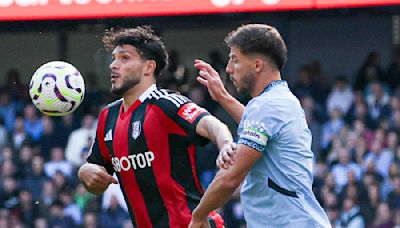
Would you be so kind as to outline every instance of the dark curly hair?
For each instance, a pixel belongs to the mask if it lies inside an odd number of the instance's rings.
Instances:
[[[261,54],[268,57],[275,66],[281,71],[284,65],[287,60],[287,48],[284,41],[278,31],[274,27],[264,24],[246,24],[248,25],[243,25],[238,28],[230,33],[228,35],[225,39],[225,43],[230,47],[238,47],[243,54]]]
[[[160,74],[165,68],[168,62],[168,55],[165,46],[160,37],[155,34],[151,26],[146,25],[133,28],[110,29],[106,31],[104,36],[102,40],[106,49],[111,50],[118,46],[128,44],[134,46],[137,50],[140,56],[145,59],[149,60],[153,60],[156,62],[155,77],[159,76]]]

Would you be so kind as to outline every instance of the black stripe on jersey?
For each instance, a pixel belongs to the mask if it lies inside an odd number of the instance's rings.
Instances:
[[[152,167],[146,167],[133,170],[137,183],[142,193],[148,212],[151,222],[154,227],[165,227],[169,225],[168,211],[165,205],[158,187],[153,169]],[[146,108],[148,104],[142,104],[133,113],[128,131],[129,136],[128,137],[129,153],[130,155],[147,152],[148,148],[144,133],[146,130],[143,126]],[[142,131],[139,136],[136,140],[131,136],[132,130],[132,126],[135,121],[140,121],[142,127]],[[157,127],[156,125],[151,127]]]
[[[110,129],[111,129],[113,138],[114,138],[116,122],[119,116],[120,108],[122,101],[123,100],[119,100],[107,106],[108,109],[109,107],[108,115],[105,126],[104,130],[104,134],[105,136]],[[125,202],[127,202],[127,205],[132,222],[135,228],[136,227],[137,227],[132,209],[126,196],[128,196],[127,195],[121,182],[120,185],[120,189],[121,189],[125,199]],[[112,157],[114,157],[113,140],[109,140],[111,141],[105,141],[106,145],[109,150]],[[120,178],[119,173],[115,172],[118,177],[119,180]]]
[[[98,139],[96,141],[95,139],[89,153],[94,153],[89,155],[87,159],[87,162],[97,164],[102,166],[105,167],[108,173],[108,174],[112,175],[114,172],[112,165],[105,161],[101,153],[100,154],[100,149]]]
[[[201,198],[201,194],[198,190],[194,179],[192,170],[188,151],[188,147],[190,144],[185,136],[175,135],[170,134],[169,137],[169,141],[175,143],[171,143],[169,148],[172,174],[173,179],[186,190],[186,197],[188,204],[189,210],[193,211],[195,207],[199,204]]]

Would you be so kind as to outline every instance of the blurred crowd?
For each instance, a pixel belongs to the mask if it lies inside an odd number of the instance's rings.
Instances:
[[[314,190],[317,198],[326,211],[333,227],[379,228],[400,227],[400,146],[399,142],[400,118],[400,48],[395,48],[390,66],[382,66],[378,52],[370,52],[356,75],[330,75],[317,60],[300,67],[294,81],[289,81],[289,85],[293,92],[301,101],[309,127],[313,135],[312,149],[315,155],[314,174]],[[102,90],[97,84],[97,76],[92,73],[84,74],[87,87],[84,101],[73,114],[61,117],[51,117],[41,114],[31,103],[26,83],[20,81],[18,69],[10,69],[6,76],[6,80],[0,89],[0,227],[116,227],[133,227],[118,185],[112,185],[102,196],[95,196],[87,192],[76,176],[78,167],[84,162],[95,135],[96,119],[100,109],[106,104],[115,99],[107,90]],[[185,66],[179,58],[179,53],[170,50],[170,65],[158,82],[160,86],[180,91],[208,110],[228,125],[234,136],[236,135],[236,124],[218,104],[213,102],[206,89],[195,81],[196,73],[192,67]],[[215,161],[218,151],[214,144],[209,144],[200,149],[197,160],[201,181],[204,187],[208,186],[216,172]],[[228,227],[245,227],[238,190],[221,211]],[[225,72],[226,59],[216,51],[211,51],[208,60],[220,74],[228,90],[245,104],[250,98],[237,94]]]

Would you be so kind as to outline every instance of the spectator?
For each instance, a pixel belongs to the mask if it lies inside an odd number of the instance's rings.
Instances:
[[[26,100],[27,100],[28,93],[25,91],[28,91],[28,86],[22,83],[18,69],[14,68],[10,68],[6,73],[6,78],[2,87],[1,91],[7,91],[10,96],[11,99],[21,104]]]
[[[28,176],[32,173],[32,165],[31,165],[33,154],[33,148],[28,145],[24,145],[21,149],[19,153],[19,156],[16,163],[17,167],[19,167],[17,171],[17,175],[22,179]]]
[[[79,184],[76,188],[75,194],[74,195],[74,199],[75,203],[79,206],[82,212],[85,211],[86,207],[87,204],[93,199],[94,195],[88,192],[82,184]],[[104,196],[103,197],[104,199]]]
[[[351,228],[364,228],[365,226],[365,222],[363,217],[361,214],[359,205],[353,199],[347,198],[345,198],[343,204],[343,211],[340,218],[340,224],[342,227]]]
[[[71,190],[72,189],[66,188],[60,192],[59,197],[61,201],[63,204],[63,212],[65,216],[68,216],[72,218],[74,222],[75,226],[80,226],[82,223],[82,213],[81,209],[73,200]]]
[[[25,130],[27,134],[32,140],[34,143],[38,143],[40,140],[42,136],[44,130],[42,122],[37,113],[38,112],[36,108],[35,108],[33,104],[29,104],[25,106],[24,111],[24,124]]]
[[[394,223],[391,212],[388,205],[385,203],[380,203],[378,207],[377,212],[374,219],[369,227],[372,228],[390,228],[394,227]]]
[[[65,148],[67,146],[68,140],[72,132],[73,131],[81,126],[78,125],[80,125],[79,121],[75,120],[73,113],[68,115],[63,116],[55,122],[56,130],[56,134],[61,141],[60,145],[59,146],[63,148]]]
[[[33,157],[31,167],[32,172],[22,180],[22,187],[26,189],[32,193],[32,197],[35,201],[40,199],[43,189],[44,184],[48,179],[45,174],[44,171],[44,161],[42,157],[37,155]]]
[[[106,210],[110,207],[111,203],[111,199],[115,197],[118,201],[121,207],[128,211],[128,209],[121,190],[120,186],[113,184],[115,185],[110,185],[109,187],[103,194],[101,205],[102,205],[102,210]]]
[[[393,161],[394,159],[394,155],[390,151],[382,149],[382,145],[380,141],[381,140],[376,139],[372,142],[370,151],[366,154],[366,156],[364,160],[364,165],[368,166],[372,160],[375,165],[375,167],[378,172],[383,178],[387,178],[390,165]],[[364,170],[365,169],[367,168],[364,166]]]
[[[71,163],[64,158],[64,153],[63,148],[59,147],[58,147],[51,149],[51,160],[45,163],[44,169],[47,176],[51,178],[55,175],[56,171],[61,171],[65,176],[69,177],[73,176],[72,175],[73,168]]]
[[[360,179],[361,173],[361,169],[359,165],[353,162],[351,162],[350,158],[350,154],[348,150],[347,149],[343,147],[339,149],[338,154],[339,163],[332,166],[332,173],[335,177],[337,188],[338,188],[340,192],[343,188],[348,182],[348,173],[350,172],[354,173],[356,179]]]
[[[32,227],[33,225],[34,220],[39,217],[40,213],[40,211],[34,203],[32,199],[32,195],[29,190],[25,189],[23,189],[19,192],[18,203],[18,204],[14,212],[20,219],[23,224],[27,227]]]
[[[354,96],[353,92],[350,86],[348,85],[347,80],[344,76],[337,76],[335,80],[335,83],[333,88],[329,94],[327,100],[327,109],[328,113],[330,113],[336,108],[337,108],[341,111],[342,115],[345,115],[349,110],[353,102]]]
[[[12,148],[16,151],[19,151],[22,146],[28,144],[30,144],[31,140],[30,136],[27,133],[24,126],[24,121],[22,117],[17,117],[15,120],[13,134],[12,132],[11,139],[11,144]]]
[[[363,213],[364,217],[366,220],[366,224],[371,224],[377,213],[378,208],[381,202],[382,202],[381,199],[380,189],[378,184],[375,183],[368,186],[368,205],[365,205],[363,208]]]
[[[316,158],[319,159],[320,157],[320,143],[321,126],[320,122],[322,122],[322,118],[323,118],[320,112],[317,112],[319,111],[315,109],[315,103],[313,98],[309,96],[303,96],[300,101],[305,113],[306,120],[309,128],[311,131],[313,139],[312,142],[311,148],[314,153]]]
[[[336,107],[330,114],[330,119],[323,125],[322,129],[321,144],[321,148],[326,151],[331,144],[333,139],[338,136],[345,123],[344,122],[342,118],[340,110]]]
[[[299,69],[297,73],[297,77],[295,77],[299,80],[294,84],[293,89],[293,93],[300,99],[305,96],[310,96],[314,98],[315,88],[316,90],[315,86],[312,81],[311,77],[311,73],[309,67],[310,66],[304,65],[299,68]]]
[[[393,190],[389,193],[387,201],[390,208],[391,209],[394,211],[400,209],[400,175],[398,174],[392,178],[393,186]]]
[[[400,46],[398,46],[394,48],[392,54],[392,61],[389,66],[387,74],[386,83],[391,86],[392,91],[395,91],[398,87],[399,89],[400,79],[399,77],[400,73]]]
[[[95,118],[91,115],[85,115],[83,118],[82,123],[82,127],[72,132],[68,139],[68,142],[65,151],[66,159],[74,165],[79,166],[83,163],[82,159],[81,154],[84,148],[88,148],[87,147],[88,138],[91,137],[93,140],[95,136]]]
[[[97,217],[96,213],[92,212],[87,212],[89,213],[85,213],[84,218],[84,223],[83,227],[86,228],[97,228],[98,226]]]
[[[395,110],[393,113],[389,122],[389,128],[392,130],[396,130],[400,129],[400,110]]]
[[[46,160],[50,160],[50,152],[53,148],[58,147],[62,147],[63,143],[63,139],[58,135],[55,129],[53,119],[48,116],[43,116],[41,120],[42,120],[43,127],[44,131],[39,143],[41,154]]]
[[[9,145],[9,137],[8,132],[4,123],[4,121],[2,117],[0,117],[0,149],[5,147]]]
[[[386,118],[389,116],[390,112],[390,108],[389,104],[390,102],[390,98],[389,94],[385,91],[384,90],[381,83],[377,81],[372,81],[370,87],[371,92],[366,94],[366,100],[368,107],[369,113],[372,119],[377,122],[381,119]]]
[[[109,208],[103,210],[100,215],[99,217],[101,226],[105,228],[117,228],[122,227],[124,223],[128,220],[129,222],[130,218],[129,215],[126,210],[121,207],[119,201],[117,197],[113,195],[114,196],[111,196],[110,204]]]
[[[43,184],[43,190],[41,193],[41,201],[43,202],[40,202],[43,206],[45,209],[49,209],[50,207],[56,199],[57,197],[57,193],[54,185],[52,181],[50,180],[46,180]]]
[[[339,208],[335,207],[329,207],[331,208],[326,208],[326,212],[329,220],[332,227],[338,228],[341,227],[340,222],[340,212]]]
[[[380,64],[380,57],[378,53],[374,51],[375,52],[370,52],[359,70],[356,77],[355,82],[354,88],[357,90],[361,90],[363,91],[370,82],[378,80],[379,81],[384,81],[384,72]]]
[[[395,222],[394,226],[395,228],[399,228],[400,226],[400,210],[395,210],[394,213],[394,224]]]
[[[4,120],[5,126],[10,134],[13,130],[15,120],[17,111],[17,107],[15,102],[11,100],[10,95],[5,91],[3,89],[1,93],[0,91],[0,118]]]
[[[10,177],[6,178],[2,180],[2,185],[0,189],[0,208],[12,209],[13,208],[17,205],[18,201],[18,194],[19,188],[18,190],[17,182],[14,178]]]
[[[43,217],[41,217],[37,218],[34,222],[34,227],[37,228],[47,228],[49,227],[47,219]]]
[[[52,178],[52,182],[54,183],[55,190],[58,196],[62,190],[64,190],[70,184],[67,179],[65,175],[59,170],[57,170],[55,174]]]
[[[63,204],[61,201],[57,200],[53,202],[50,209],[50,227],[54,227],[67,228],[75,227],[73,219],[69,216],[66,216],[63,211]]]

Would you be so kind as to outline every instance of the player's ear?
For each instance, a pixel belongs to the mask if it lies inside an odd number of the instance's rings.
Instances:
[[[155,74],[156,66],[156,61],[154,60],[146,60],[144,64],[144,75],[147,76],[153,75]]]
[[[255,72],[258,73],[262,71],[264,67],[265,62],[261,59],[259,58],[258,58],[256,59],[255,60],[254,64],[255,68]]]

